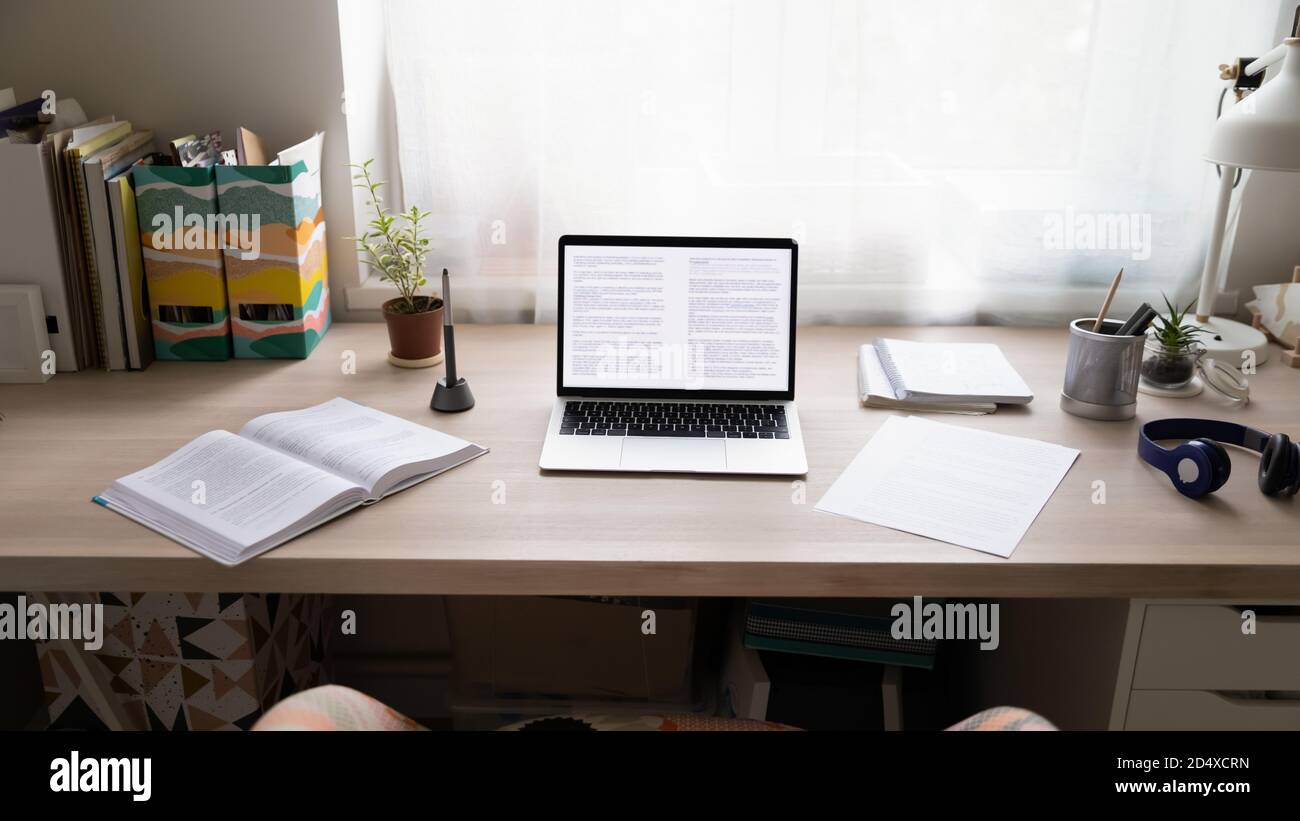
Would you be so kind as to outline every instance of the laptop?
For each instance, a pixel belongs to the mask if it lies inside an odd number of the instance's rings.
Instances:
[[[794,394],[797,245],[792,239],[752,239],[568,235],[559,239],[557,392],[539,464],[545,470],[803,475],[808,470]]]

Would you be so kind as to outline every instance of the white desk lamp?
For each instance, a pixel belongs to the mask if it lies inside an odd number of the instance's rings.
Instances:
[[[1231,107],[1215,124],[1205,159],[1221,166],[1220,182],[1210,240],[1196,310],[1196,324],[1205,329],[1199,340],[1207,347],[1207,355],[1240,367],[1244,351],[1254,351],[1257,364],[1266,361],[1269,351],[1267,339],[1261,332],[1244,323],[1211,315],[1219,292],[1219,270],[1231,196],[1238,169],[1300,172],[1300,38],[1292,37],[1246,67],[1245,76],[1253,76],[1281,60],[1284,64],[1277,76]]]

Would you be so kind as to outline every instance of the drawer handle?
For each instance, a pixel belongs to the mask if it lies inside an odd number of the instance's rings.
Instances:
[[[1259,691],[1222,691],[1216,690],[1210,692],[1222,699],[1240,707],[1250,707],[1271,704],[1295,704],[1300,703],[1300,691],[1273,690]]]
[[[1227,607],[1240,615],[1248,609],[1255,614],[1258,623],[1292,623],[1300,621],[1300,608],[1294,606],[1278,605],[1231,605]]]

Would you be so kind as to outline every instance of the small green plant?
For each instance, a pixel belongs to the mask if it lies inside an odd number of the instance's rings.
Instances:
[[[353,187],[366,191],[375,214],[362,236],[350,238],[356,242],[358,251],[365,254],[367,263],[386,282],[392,283],[397,289],[402,301],[393,306],[396,312],[407,314],[421,313],[438,307],[440,300],[417,293],[427,283],[423,270],[425,258],[431,246],[428,238],[421,233],[421,222],[432,214],[413,205],[409,210],[392,214],[383,206],[379,191],[385,183],[373,179],[370,172],[373,157],[360,164],[347,164],[358,173],[353,174]]]
[[[1156,316],[1153,337],[1165,351],[1172,354],[1180,352],[1197,341],[1203,329],[1184,320],[1194,307],[1195,299],[1181,310],[1162,293],[1168,312],[1168,316]]]

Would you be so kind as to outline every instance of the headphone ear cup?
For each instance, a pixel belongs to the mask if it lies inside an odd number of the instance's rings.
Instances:
[[[1213,493],[1222,487],[1228,481],[1231,471],[1231,460],[1226,448],[1220,443],[1210,438],[1199,438],[1191,441],[1206,446],[1209,451],[1208,455],[1211,467],[1211,480],[1210,485],[1206,493]]]
[[[1291,442],[1287,434],[1272,434],[1266,444],[1261,456],[1259,472],[1259,486],[1262,493],[1269,496],[1294,494],[1300,481],[1300,455],[1297,446]]]
[[[1219,454],[1203,440],[1192,440],[1173,449],[1170,453],[1165,471],[1178,491],[1189,498],[1198,499],[1212,493],[1217,472],[1213,460]]]

